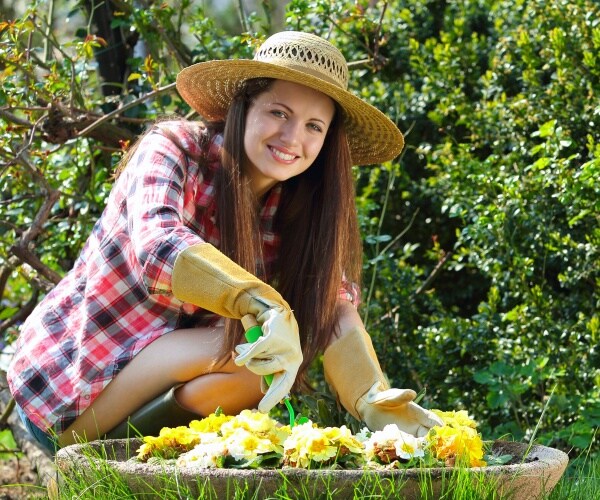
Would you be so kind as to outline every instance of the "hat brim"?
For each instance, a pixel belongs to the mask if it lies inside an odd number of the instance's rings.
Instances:
[[[177,76],[176,87],[182,98],[204,119],[210,121],[219,121],[224,120],[233,98],[245,80],[263,77],[290,81],[301,84],[324,93],[339,103],[345,114],[345,126],[353,165],[365,165],[379,163],[393,159],[399,155],[404,145],[403,135],[392,121],[378,109],[337,85],[302,71],[279,65],[253,60],[241,59],[239,60],[220,60],[197,63],[182,70]]]

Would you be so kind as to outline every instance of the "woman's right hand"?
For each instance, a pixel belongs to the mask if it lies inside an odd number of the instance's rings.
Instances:
[[[262,335],[255,342],[240,344],[235,349],[238,355],[235,359],[235,363],[239,366],[245,365],[252,372],[261,376],[273,374],[273,379],[258,407],[259,411],[266,413],[288,395],[293,385],[303,359],[297,323],[292,311],[279,304],[261,298],[255,297],[252,304],[257,322],[261,325]]]

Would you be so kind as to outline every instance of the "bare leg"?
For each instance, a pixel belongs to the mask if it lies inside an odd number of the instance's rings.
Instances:
[[[183,384],[176,392],[177,400],[184,408],[205,416],[220,406],[227,414],[234,414],[245,408],[255,407],[262,396],[260,389],[260,378],[244,367],[238,367],[231,359],[224,365],[215,365],[214,361],[219,354],[224,332],[223,327],[177,330],[159,338],[140,352],[110,383],[94,401],[59,438],[59,445],[64,446],[76,442],[78,436],[91,440],[103,435],[121,422],[147,402],[177,384]]]

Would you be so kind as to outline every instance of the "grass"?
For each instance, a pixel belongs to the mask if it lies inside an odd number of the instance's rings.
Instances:
[[[61,476],[59,492],[54,498],[67,499],[100,499],[157,498],[178,500],[196,498],[209,500],[226,498],[240,500],[266,498],[280,500],[302,499],[319,500],[343,498],[364,499],[385,499],[408,498],[458,500],[508,500],[512,496],[499,494],[495,485],[487,476],[459,467],[446,470],[440,478],[434,478],[426,468],[418,472],[416,481],[408,482],[400,476],[389,477],[366,472],[356,481],[337,487],[334,483],[332,476],[326,474],[306,476],[282,473],[276,485],[263,482],[258,489],[253,478],[218,483],[200,478],[191,483],[174,468],[165,468],[163,473],[150,478],[140,479],[138,483],[130,484],[104,460],[96,458],[109,458],[102,446],[100,452],[91,449],[83,453],[84,467],[76,466]],[[582,499],[600,498],[600,459],[585,457],[581,460],[574,461],[552,492],[544,496],[543,500]]]
[[[43,487],[28,485],[4,485],[3,491],[11,497],[11,488],[20,495],[14,497],[33,498],[83,499],[96,500],[158,498],[169,500],[194,499],[219,500],[223,498],[239,500],[271,499],[280,500],[302,499],[311,500],[338,499],[341,492],[334,485],[331,476],[325,475],[301,479],[289,477],[282,473],[277,487],[264,491],[257,491],[253,481],[229,481],[224,489],[217,490],[210,481],[201,479],[190,485],[185,483],[180,475],[169,470],[152,481],[141,481],[134,489],[103,459],[109,458],[104,448],[99,452],[91,449],[83,454],[86,466],[71,469],[68,474],[59,474],[60,489],[57,493],[53,487],[48,493]],[[483,474],[479,475],[457,467],[444,474],[437,483],[440,487],[436,489],[436,482],[426,470],[418,474],[416,487],[409,491],[413,497],[428,500],[438,499],[447,500],[508,500],[511,496],[498,494],[494,485]],[[600,497],[600,458],[584,454],[571,462],[566,472],[550,494],[543,496],[541,500],[587,500]],[[366,473],[344,493],[344,498],[363,499],[393,499],[405,497],[407,483],[401,479]]]
[[[600,457],[590,458],[586,454],[577,459],[568,467],[566,472],[557,485],[548,497],[548,500],[560,500],[564,499],[573,500],[587,500],[600,498]]]

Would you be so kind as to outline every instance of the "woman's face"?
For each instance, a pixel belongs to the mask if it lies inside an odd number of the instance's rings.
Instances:
[[[276,79],[268,90],[258,95],[250,106],[246,119],[246,129],[244,139],[244,149],[248,159],[247,172],[251,176],[253,192],[260,196],[278,182],[283,181],[300,174],[309,168],[321,150],[329,127],[334,117],[335,107],[332,99],[320,92],[296,83]]]

